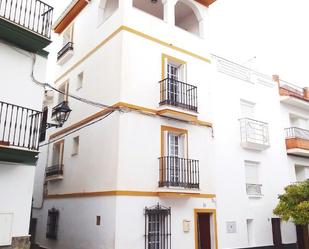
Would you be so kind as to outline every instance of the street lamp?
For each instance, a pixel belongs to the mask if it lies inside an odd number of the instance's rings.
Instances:
[[[68,101],[64,101],[62,102],[53,108],[52,112],[52,116],[56,118],[54,119],[58,122],[56,124],[48,123],[46,125],[46,129],[53,127],[54,127],[58,128],[63,126],[63,125],[68,119],[71,112],[72,111],[68,105]]]

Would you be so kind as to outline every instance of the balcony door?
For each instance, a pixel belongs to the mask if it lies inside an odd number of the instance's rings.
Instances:
[[[180,167],[181,161],[184,156],[184,140],[183,135],[168,132],[168,144],[167,148],[168,148],[167,152],[167,156],[169,156],[170,164],[170,179],[172,183],[176,183],[176,184],[180,182]]]
[[[171,104],[175,104],[178,103],[179,95],[179,86],[178,82],[180,77],[180,66],[173,63],[169,62],[167,64],[167,77],[169,82],[168,83],[167,91],[168,95],[168,100],[170,100]]]

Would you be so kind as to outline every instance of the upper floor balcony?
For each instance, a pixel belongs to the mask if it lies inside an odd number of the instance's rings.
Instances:
[[[200,184],[199,169],[199,161],[191,159],[181,158],[173,156],[165,156],[159,158],[159,187],[175,188],[190,189],[199,189]]]
[[[307,130],[295,127],[285,128],[286,136],[286,145],[287,153],[291,155],[309,157],[309,130]]]
[[[61,65],[63,64],[73,56],[74,51],[74,47],[72,42],[67,42],[64,46],[57,54],[57,63]]]
[[[270,146],[269,139],[268,124],[264,122],[259,121],[248,118],[243,118],[239,120],[240,122],[241,144],[242,147],[249,149],[259,150],[261,151],[266,149]]]
[[[4,0],[0,2],[0,37],[5,40],[14,44],[30,52],[41,52],[46,46],[50,44],[51,30],[52,26],[53,8],[42,1],[38,0]]]
[[[32,163],[36,161],[35,155],[38,153],[39,145],[39,137],[41,122],[42,112],[34,110],[20,106],[0,101],[0,147],[1,145],[0,154],[0,161],[21,162],[28,163]]]
[[[198,111],[197,94],[197,87],[171,78],[167,78],[159,82],[160,84],[160,105],[168,105],[190,111],[196,112]]]
[[[309,92],[307,88],[302,88],[293,84],[287,82],[282,80],[279,80],[279,93],[281,97],[281,102],[283,103],[290,104],[290,105],[305,109],[309,109]]]

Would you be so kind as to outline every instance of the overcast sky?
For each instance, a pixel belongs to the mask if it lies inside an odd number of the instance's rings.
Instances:
[[[281,78],[293,83],[303,86],[309,86],[309,79],[307,75],[308,67],[307,57],[309,59],[309,13],[309,0],[217,0],[209,9],[209,17],[211,44],[211,52],[239,63],[245,63],[254,57],[257,57],[253,66],[260,72],[270,74],[279,74]],[[55,20],[59,16],[71,0],[47,0],[55,9]]]

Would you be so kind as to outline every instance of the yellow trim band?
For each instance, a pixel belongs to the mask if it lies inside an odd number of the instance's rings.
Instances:
[[[216,198],[215,194],[184,193],[176,192],[170,192],[164,193],[160,192],[142,191],[137,191],[117,190],[113,190],[111,191],[89,192],[69,193],[59,194],[55,194],[47,195],[46,198],[48,199],[52,199],[73,198],[93,197],[106,196],[128,196],[135,197],[133,196],[150,197],[177,197],[198,198]]]
[[[156,38],[126,26],[121,26],[110,35],[96,46],[96,47],[91,50],[83,57],[79,60],[72,66],[54,81],[56,83],[66,76],[69,73],[82,63],[84,61],[87,59],[99,49],[119,33],[119,32],[124,31],[131,33],[149,40],[157,43],[166,47],[170,48],[188,55],[208,63],[212,63],[211,62],[208,58],[203,57],[199,55],[189,51],[173,45]]]

